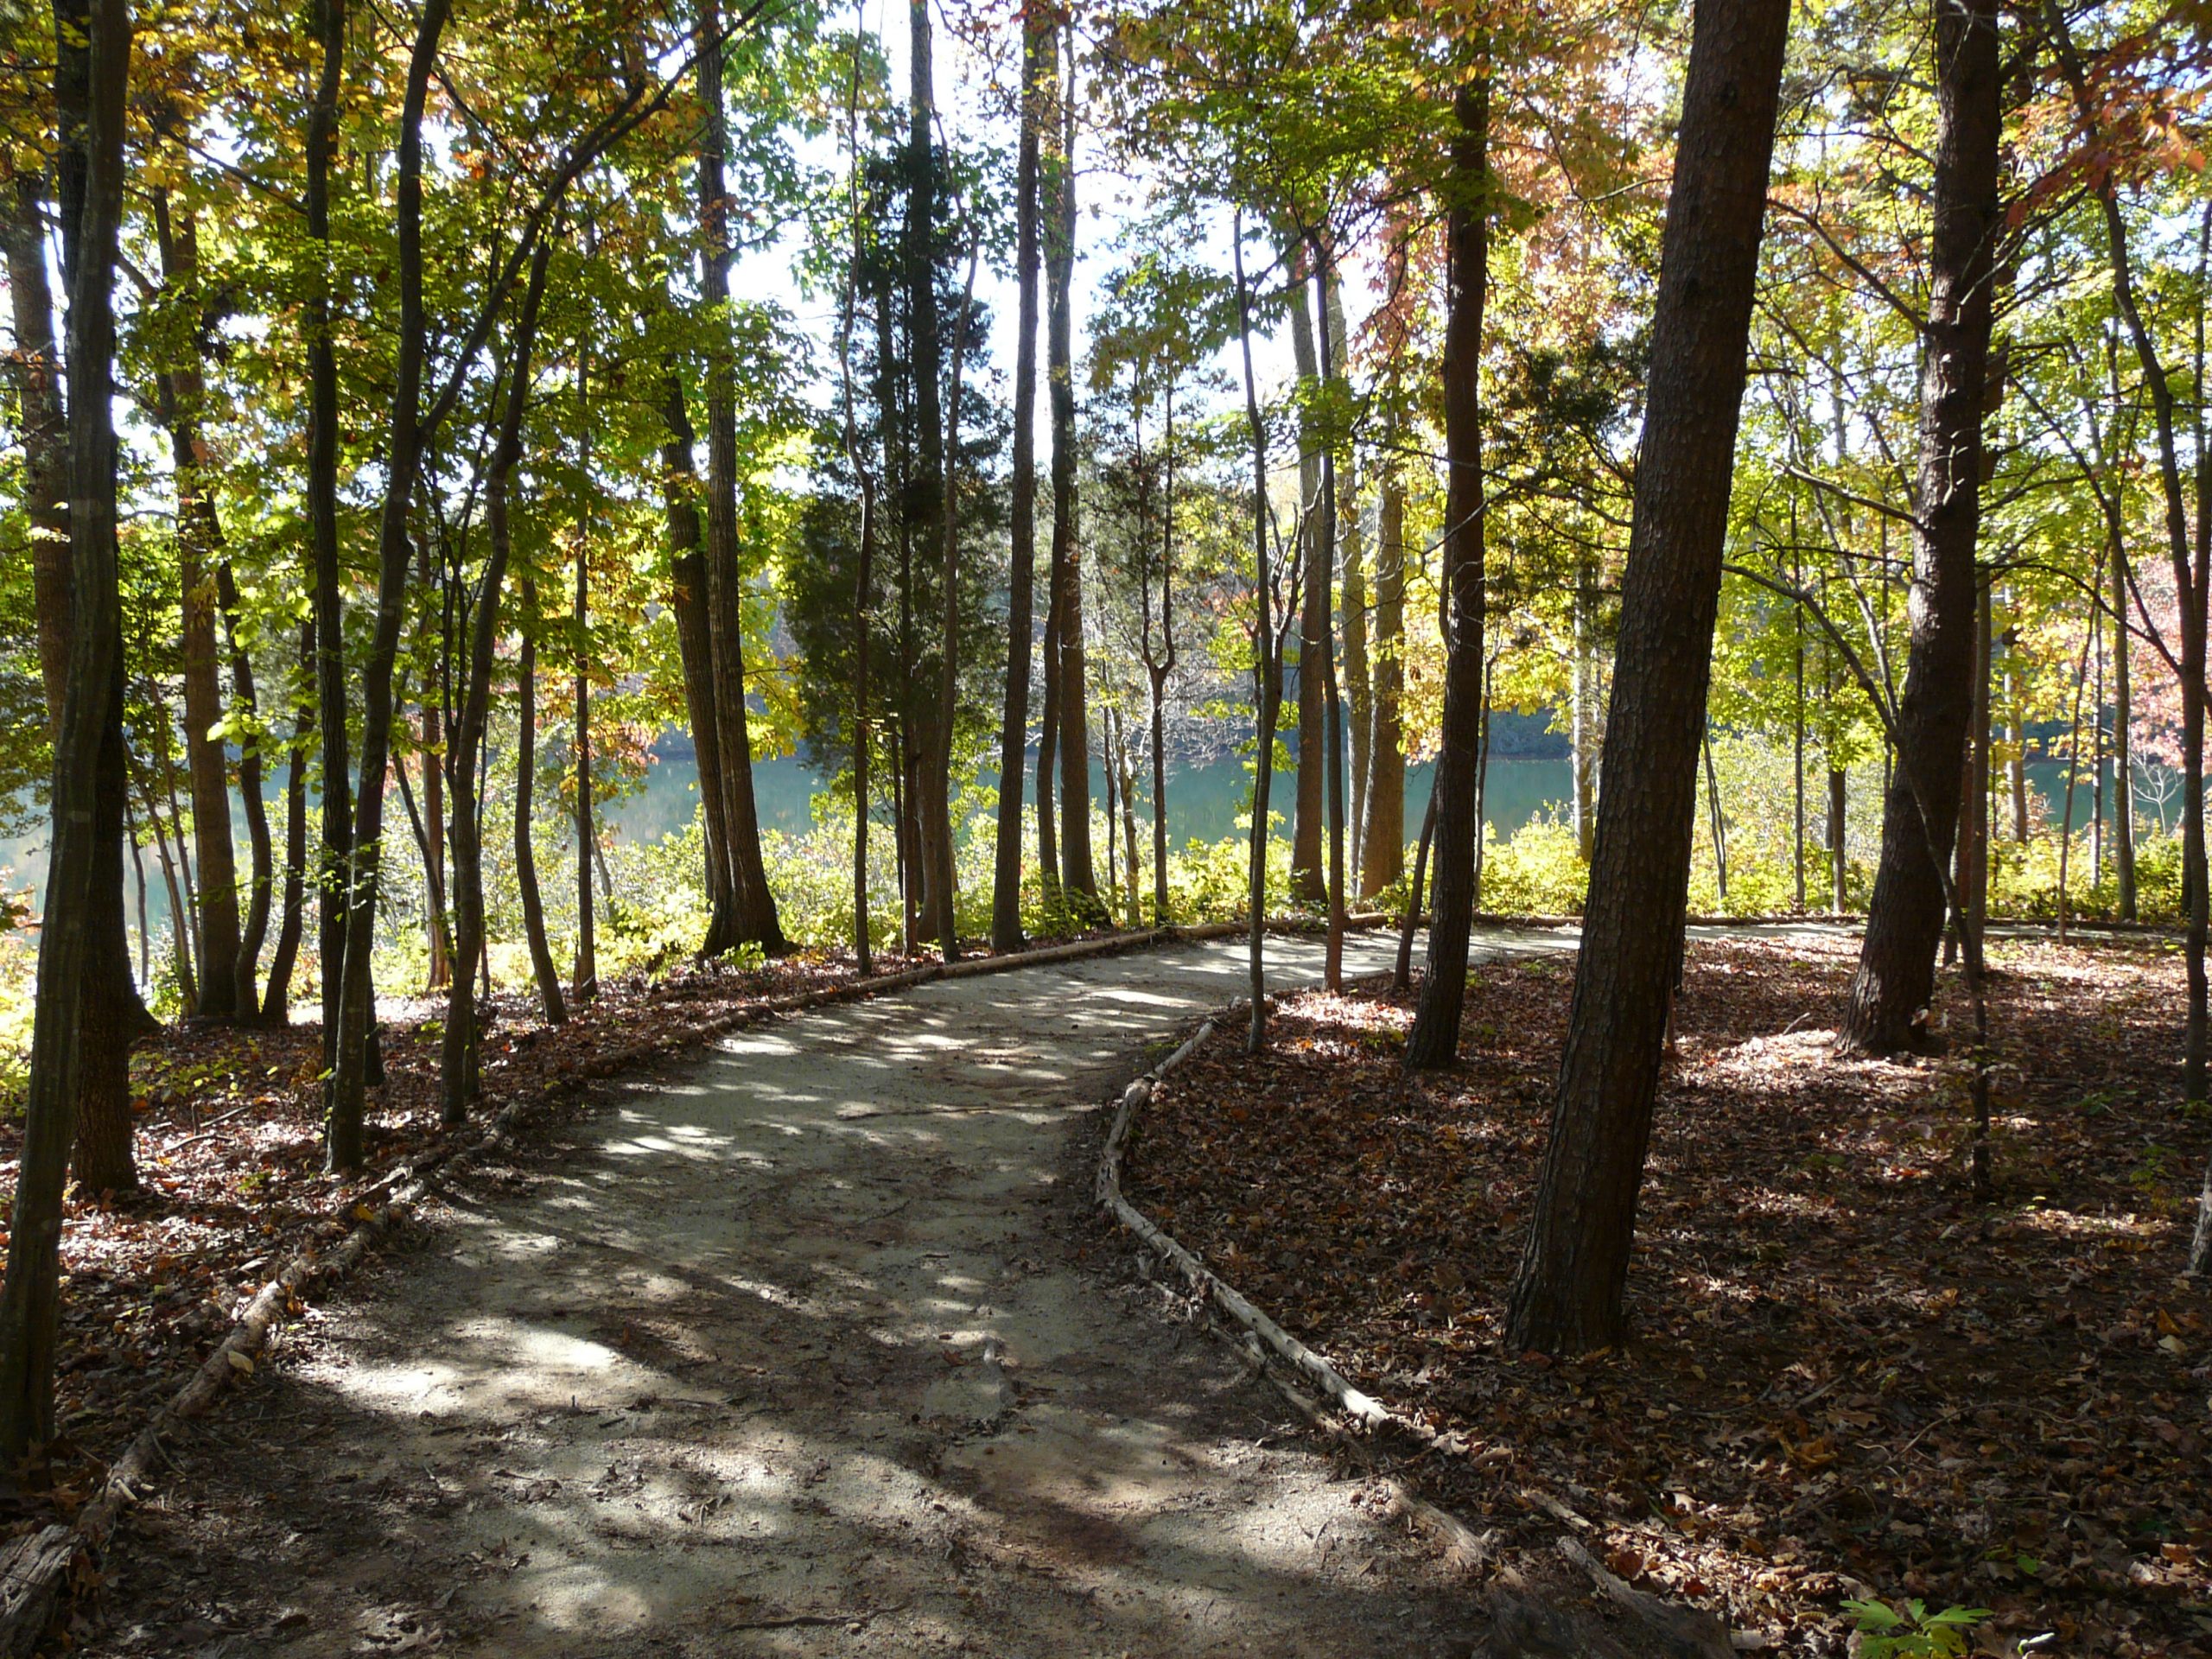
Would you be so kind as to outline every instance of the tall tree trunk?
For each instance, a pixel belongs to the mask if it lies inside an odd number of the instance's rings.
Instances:
[[[2018,664],[2018,639],[2017,627],[2008,627],[2002,642],[2004,649],[2003,689],[2008,752],[2005,767],[2012,817],[2012,839],[2024,847],[2031,838],[2025,765],[2027,739]]]
[[[1299,495],[1300,608],[1298,662],[1298,754],[1294,798],[1290,898],[1297,904],[1322,905],[1327,897],[1324,872],[1328,658],[1332,650],[1329,624],[1331,579],[1322,549],[1320,448],[1309,419],[1302,416],[1300,427]],[[1309,386],[1321,378],[1306,270],[1306,249],[1301,241],[1287,251],[1287,261],[1294,285],[1290,310],[1294,370],[1300,383]]]
[[[726,330],[715,330],[709,347],[705,391],[709,446],[709,474],[706,559],[710,639],[715,672],[716,721],[737,918],[736,942],[753,944],[772,956],[788,950],[763,862],[751,759],[742,631],[743,576],[739,548],[734,363]],[[723,87],[721,31],[718,0],[699,0],[700,95],[703,109],[697,168],[699,212],[707,242],[702,299],[709,313],[718,315],[729,303],[732,251],[730,224],[735,208],[725,180],[728,138]]]
[[[1479,370],[1488,283],[1490,79],[1486,64],[1457,92],[1447,227],[1450,290],[1443,369],[1447,482],[1443,585],[1449,601],[1444,706],[1439,757],[1433,782],[1434,874],[1427,974],[1405,1053],[1409,1071],[1450,1065],[1457,1055],[1476,892],[1474,861],[1482,829],[1478,802],[1483,709],[1486,504],[1483,465]]]
[[[204,480],[199,416],[205,387],[196,364],[182,362],[160,372],[162,411],[171,444],[176,492],[185,746],[193,814],[193,844],[200,881],[197,930],[202,1014],[227,1019],[238,1014],[238,971],[242,931],[225,743],[216,732],[223,719],[217,639],[215,568],[223,557],[221,527]],[[197,311],[197,223],[189,213],[173,224],[165,191],[156,190],[153,200],[166,299]]]
[[[1372,672],[1372,730],[1362,847],[1361,897],[1371,900],[1399,880],[1403,874],[1405,830],[1405,762],[1401,706],[1403,683],[1404,483],[1394,460],[1384,461],[1378,493],[1375,647]]]
[[[34,601],[49,738],[59,746],[72,643],[73,563],[69,480],[71,435],[65,412],[45,249],[41,187],[27,174],[14,181],[11,213],[4,229],[16,344],[9,360],[24,452],[24,505],[31,537]],[[126,1190],[135,1185],[126,1049],[136,1029],[149,1023],[130,976],[128,940],[120,891],[111,908],[96,887],[101,936],[95,941],[99,963],[86,990],[83,1028],[96,1048],[81,1071],[74,1114],[77,1127],[76,1173],[90,1190]],[[119,767],[101,786],[114,797],[102,810],[127,809],[127,789]]]
[[[1072,352],[1072,288],[1077,220],[1075,161],[1076,59],[1071,27],[1063,55],[1064,83],[1058,105],[1059,138],[1046,264],[1049,299],[1049,385],[1053,451],[1052,467],[1054,516],[1052,555],[1057,619],[1061,830],[1059,838],[1063,896],[1085,925],[1104,918],[1098,899],[1091,846],[1088,711],[1081,574],[1076,533],[1077,505],[1075,398]]]
[[[486,731],[503,585],[512,548],[507,505],[511,474],[520,455],[520,428],[531,383],[531,359],[551,243],[542,239],[534,252],[526,291],[516,320],[500,425],[486,470],[485,492],[490,550],[481,579],[467,609],[468,625],[461,670],[462,691],[453,728],[450,754],[456,970],[450,978],[441,1062],[442,1121],[451,1128],[465,1122],[468,1106],[480,1092],[480,1035],[474,969],[486,944],[478,761]]]
[[[1695,15],[1662,250],[1611,702],[1592,880],[1555,1105],[1522,1258],[1508,1298],[1508,1340],[1517,1349],[1580,1353],[1621,1340],[1624,1287],[1683,919],[1696,783],[1751,309],[1789,16],[1787,0],[1706,0]]]
[[[593,518],[590,504],[590,436],[592,413],[588,395],[588,353],[580,346],[576,378],[579,418],[580,500],[573,614],[577,644],[574,690],[575,722],[573,745],[575,775],[576,883],[578,921],[573,982],[575,1000],[581,1005],[597,997],[594,898],[592,883],[592,861],[596,847],[590,721],[589,572]]]
[[[450,0],[425,0],[410,54],[400,121],[396,188],[398,300],[397,366],[385,453],[386,484],[378,526],[378,592],[372,647],[361,670],[363,717],[351,860],[346,873],[346,913],[337,1056],[332,1070],[325,1129],[325,1159],[332,1172],[351,1172],[362,1163],[368,1058],[375,1016],[372,955],[380,879],[384,804],[393,713],[393,679],[413,551],[408,524],[425,437],[419,400],[428,334],[423,293],[423,127],[433,64],[450,10]]]
[[[313,685],[317,658],[315,623],[312,614],[302,625],[299,660],[305,684],[297,710],[287,766],[284,875],[277,937],[262,997],[261,1016],[264,1023],[281,1026],[289,1023],[290,984],[302,933],[306,866],[306,778],[309,741],[315,718]]]
[[[2131,639],[2129,631],[2129,582],[2126,535],[2116,475],[2107,500],[2107,538],[2113,569],[2112,604],[2114,617],[2112,642],[2113,700],[2113,857],[2120,918],[2132,922],[2138,918],[2133,785],[2132,770],[2132,720]]]
[[[1995,0],[1969,0],[1935,8],[1939,128],[1935,168],[1929,317],[1923,341],[1918,473],[1907,673],[1897,715],[1901,751],[1885,798],[1881,850],[1861,952],[1838,1033],[1843,1047],[1867,1053],[1889,1053],[1910,1043],[1933,994],[1935,961],[1947,911],[1940,861],[1949,859],[1973,696],[1976,548],[1979,531],[1984,391],[1991,328],[1994,242],[1999,230],[1998,179],[2001,88]],[[1923,832],[1921,807],[1908,779],[1922,779],[1938,821]]]
[[[261,1006],[256,982],[259,959],[267,936],[274,885],[274,856],[264,789],[264,766],[258,731],[258,698],[250,657],[240,630],[240,598],[230,563],[226,557],[216,566],[217,595],[226,636],[234,706],[240,710],[250,730],[240,748],[239,794],[248,829],[251,884],[235,974],[235,993],[239,1016],[254,1017]]]
[[[320,729],[321,832],[316,874],[322,1055],[326,1075],[335,1066],[345,950],[346,871],[350,860],[353,809],[348,755],[347,690],[337,520],[339,396],[331,307],[334,273],[330,251],[329,173],[337,142],[338,101],[346,48],[347,0],[316,0],[314,12],[321,58],[307,131],[305,204],[308,238],[315,245],[303,330],[309,367],[309,408],[307,493],[315,576],[313,612],[316,634],[315,686]]]
[[[1036,476],[1034,433],[1041,253],[1039,227],[1043,125],[1050,111],[1049,71],[1055,31],[1048,11],[1041,6],[1021,10],[1022,83],[1015,186],[1016,272],[1019,296],[1013,420],[1007,667],[1001,731],[1000,785],[994,874],[992,944],[1000,952],[1019,949],[1025,939],[1020,912],[1024,786],[1033,650]]]
[[[1580,856],[1586,865],[1592,856],[1596,819],[1597,755],[1600,715],[1594,660],[1597,596],[1594,563],[1586,555],[1578,558],[1572,605],[1572,646],[1570,723],[1571,817]]]
[[[1831,909],[1839,917],[1848,910],[1847,804],[1847,772],[1844,768],[1831,765],[1827,772],[1827,841],[1830,855]]]
[[[539,625],[535,576],[525,569],[520,579],[521,638],[517,665],[518,700],[513,850],[526,941],[543,1017],[550,1025],[565,1023],[566,1007],[559,975],[550,948],[536,864],[532,829],[532,810],[536,776],[536,632]]]
[[[1339,509],[1337,535],[1341,552],[1341,635],[1351,755],[1349,836],[1351,866],[1363,893],[1366,800],[1370,785],[1373,710],[1372,675],[1369,645],[1368,601],[1365,552],[1352,450],[1344,447],[1336,460]],[[1330,346],[1327,359],[1329,377],[1341,385],[1347,374],[1348,343],[1340,276],[1333,262],[1325,268],[1325,320]]]
[[[1160,645],[1154,643],[1149,563],[1140,559],[1142,620],[1141,658],[1147,674],[1152,794],[1154,926],[1166,926],[1169,922],[1167,819],[1165,760],[1165,691],[1168,677],[1176,666],[1178,652],[1173,618],[1173,581],[1176,560],[1174,435],[1174,386],[1172,378],[1166,394],[1163,447],[1163,496],[1159,605]]]
[[[24,1126],[0,1300],[0,1464],[15,1467],[35,1445],[53,1440],[63,1185],[84,1074],[127,1054],[125,1033],[100,1027],[120,1005],[99,989],[109,908],[118,936],[122,924],[123,668],[117,556],[117,454],[111,410],[114,334],[111,279],[123,203],[124,99],[130,55],[130,19],[123,0],[65,0],[55,10],[62,208],[68,283],[69,485],[73,614],[67,678],[55,752],[51,841]]]
[[[1249,1001],[1248,1052],[1257,1053],[1265,1045],[1267,1014],[1264,961],[1270,796],[1281,689],[1281,650],[1275,629],[1269,550],[1268,473],[1266,429],[1257,392],[1251,350],[1251,295],[1243,257],[1243,221],[1240,209],[1233,216],[1232,244],[1236,322],[1253,472],[1252,513],[1255,566],[1254,673],[1256,729],[1254,787],[1249,861]]]
[[[49,738],[58,738],[70,648],[71,563],[68,490],[69,435],[62,404],[60,360],[54,340],[53,300],[48,276],[42,185],[35,174],[24,170],[10,184],[3,234],[15,346],[6,361],[24,454],[23,506],[29,524],[34,600]]]
[[[664,499],[671,562],[671,604],[674,613],[704,823],[704,881],[709,906],[709,925],[699,948],[702,957],[717,957],[736,942],[735,899],[715,712],[713,656],[693,448],[696,435],[689,415],[681,371],[672,354],[665,359],[661,396],[665,438],[661,448]]]
[[[1346,805],[1344,797],[1344,709],[1338,681],[1334,626],[1328,626],[1328,600],[1333,589],[1338,512],[1336,445],[1324,442],[1320,449],[1320,488],[1316,517],[1319,556],[1316,562],[1324,598],[1325,638],[1323,649],[1326,712],[1327,930],[1325,949],[1325,984],[1332,992],[1341,988],[1345,903]],[[1341,318],[1340,305],[1332,316],[1329,249],[1318,234],[1309,239],[1318,289],[1319,358],[1327,378],[1334,378],[1340,360],[1332,324]]]

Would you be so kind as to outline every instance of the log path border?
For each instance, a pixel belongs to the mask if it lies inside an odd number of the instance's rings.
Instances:
[[[1353,1386],[1325,1357],[1293,1336],[1129,1201],[1120,1184],[1127,1140],[1137,1111],[1148,1105],[1159,1084],[1250,1005],[1243,1002],[1215,1013],[1161,1062],[1126,1086],[1118,1101],[1102,1147],[1094,1187],[1099,1206],[1182,1274],[1198,1297],[1243,1333],[1242,1344],[1264,1370],[1269,1355],[1288,1368],[1294,1381],[1273,1376],[1277,1387],[1318,1424],[1330,1427],[1329,1408],[1349,1419],[1357,1432],[1402,1434],[1427,1449],[1460,1457],[1468,1449]],[[1650,1651],[1669,1659],[1732,1659],[1736,1650],[1726,1622],[1708,1611],[1637,1592],[1614,1575],[1570,1534],[1557,1540],[1555,1548],[1637,1631]],[[1454,1569],[1470,1577],[1492,1561],[1494,1534],[1478,1534],[1459,1517],[1422,1497],[1400,1477],[1385,1478],[1395,1507],[1437,1539]],[[1530,1600],[1516,1572],[1503,1571],[1492,1609],[1501,1625],[1534,1622],[1550,1635],[1567,1634],[1586,1651],[1598,1651],[1588,1626],[1541,1600]],[[1580,1531],[1592,1531],[1594,1524],[1549,1494],[1531,1491],[1520,1494],[1527,1502]],[[1507,947],[1493,956],[1523,955]]]

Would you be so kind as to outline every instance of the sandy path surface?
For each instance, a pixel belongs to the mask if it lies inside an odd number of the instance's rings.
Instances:
[[[180,1478],[128,1524],[99,1653],[296,1656],[429,1650],[523,1655],[1423,1656],[1467,1653],[1478,1617],[1375,1487],[1333,1469],[1276,1393],[1203,1330],[1167,1317],[1160,1292],[1131,1282],[1089,1204],[1100,1104],[1198,1014],[1238,995],[1244,969],[1235,944],[1166,950],[950,982],[739,1034],[702,1057],[630,1083],[549,1147],[473,1177],[332,1306],[314,1313],[219,1416],[174,1448]],[[1281,983],[1318,976],[1319,944],[1270,941]],[[1388,939],[1354,938],[1348,970],[1382,967]]]

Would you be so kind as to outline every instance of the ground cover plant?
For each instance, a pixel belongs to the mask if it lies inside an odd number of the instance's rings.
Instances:
[[[1568,1527],[1631,1582],[1722,1610],[1734,1627],[1789,1652],[1841,1652],[1853,1599],[1884,1601],[1916,1633],[1905,1603],[1990,1611],[1961,1650],[2152,1654],[2212,1648],[2212,1506],[2203,1477],[2212,1335],[2201,1287],[2182,1276],[2196,1185],[2171,1038],[2181,966],[2169,946],[2006,942],[1993,948],[1993,1013],[2000,1044],[1996,1203],[1970,1199],[1961,1058],[1847,1059],[1832,1052],[1834,1017],[1852,959],[1845,942],[1794,938],[1691,944],[1643,1195],[1626,1347],[1563,1362],[1511,1351],[1501,1319],[1549,1109],[1573,967],[1571,954],[1478,965],[1459,1069],[1408,1078],[1398,1060],[1409,1006],[1370,990],[1289,998],[1274,1047],[1253,1059],[1218,1039],[1160,1087],[1136,1129],[1129,1180],[1132,1199],[1361,1387],[1442,1434],[1449,1449],[1419,1459],[1421,1480],[1476,1526],[1534,1545]]]

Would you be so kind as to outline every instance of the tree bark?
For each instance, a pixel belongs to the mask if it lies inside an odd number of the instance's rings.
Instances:
[[[42,185],[33,174],[19,173],[11,183],[3,234],[16,348],[8,359],[24,454],[24,509],[29,523],[34,599],[49,739],[59,735],[70,646],[71,565],[68,489],[69,435],[61,396],[60,361],[54,338],[53,300],[48,276]]]
[[[574,691],[575,720],[573,749],[575,773],[576,883],[578,921],[573,982],[575,1001],[582,1005],[597,997],[594,898],[592,882],[592,862],[596,846],[590,722],[589,575],[593,517],[590,505],[590,441],[592,410],[588,395],[588,353],[580,343],[576,377],[579,422],[580,500],[573,615],[577,641]]]
[[[1984,390],[1991,329],[1994,245],[1999,227],[1998,191],[2001,86],[1995,0],[1966,0],[1935,9],[1939,126],[1935,167],[1929,316],[1923,341],[1919,448],[1907,671],[1897,715],[1902,752],[1885,798],[1882,845],[1860,956],[1840,1025],[1842,1047],[1878,1055],[1910,1045],[1933,994],[1935,962],[1947,911],[1939,862],[1950,857],[1974,691],[1976,549],[1979,531]],[[1923,781],[1937,821],[1928,836],[1908,775]]]
[[[2113,700],[2113,857],[2120,918],[2132,922],[2138,918],[2133,795],[2132,769],[2132,706],[2131,641],[2127,623],[2129,613],[2129,581],[2126,532],[2119,494],[2120,477],[2115,474],[2107,500],[2107,537],[2113,569],[2111,602],[2114,618],[2112,639]]]
[[[347,0],[317,0],[314,10],[321,58],[307,132],[305,203],[308,239],[316,245],[304,313],[310,385],[307,492],[313,561],[321,809],[317,873],[320,993],[323,1060],[327,1075],[335,1065],[345,949],[346,872],[350,861],[353,810],[348,756],[347,692],[337,518],[339,399],[331,300],[334,276],[330,253],[329,173],[337,143],[337,107],[346,46]]]
[[[110,907],[119,934],[122,910],[123,666],[117,551],[117,449],[111,410],[114,334],[111,284],[124,188],[123,141],[130,23],[124,0],[65,0],[55,8],[65,259],[68,285],[68,483],[73,611],[68,664],[54,760],[51,847],[40,950],[25,1122],[0,1300],[0,1463],[15,1467],[35,1446],[53,1440],[63,1184],[86,1072],[126,1052],[120,1033],[99,1028],[117,1004],[97,990]]]
[[[704,822],[704,881],[709,906],[709,923],[698,950],[702,957],[717,957],[736,943],[734,882],[719,741],[716,730],[713,658],[707,600],[708,583],[696,495],[697,483],[693,452],[696,434],[689,414],[681,370],[672,355],[665,359],[661,396],[665,438],[661,448],[664,499],[671,561],[671,605],[674,613]]]
[[[384,804],[393,712],[393,677],[413,550],[408,524],[425,437],[419,400],[428,335],[423,295],[423,125],[434,60],[450,11],[450,0],[425,0],[410,53],[400,121],[396,191],[399,302],[396,370],[385,454],[386,485],[379,520],[378,604],[371,652],[361,670],[363,717],[351,859],[346,872],[346,907],[338,1046],[326,1116],[324,1154],[332,1172],[351,1172],[362,1164],[369,1051],[375,1017],[372,957],[380,878]]]
[[[511,474],[520,455],[520,428],[529,393],[536,328],[552,245],[543,239],[534,252],[524,298],[517,315],[500,426],[486,471],[485,494],[490,550],[479,585],[467,610],[469,624],[461,671],[463,690],[454,727],[449,757],[456,969],[450,977],[441,1063],[442,1121],[450,1128],[465,1123],[468,1106],[480,1093],[480,1036],[474,969],[486,944],[480,810],[476,768],[486,730],[503,585],[512,548],[507,505]]]
[[[1372,760],[1373,721],[1372,669],[1370,657],[1366,559],[1359,505],[1357,476],[1351,450],[1344,447],[1337,462],[1339,508],[1337,535],[1342,564],[1341,603],[1344,678],[1351,753],[1349,837],[1349,860],[1363,893],[1364,839]],[[1330,378],[1342,385],[1347,375],[1348,344],[1340,275],[1332,263],[1325,270],[1325,316],[1330,346],[1327,359]]]
[[[306,864],[305,785],[309,740],[315,719],[313,684],[317,659],[315,621],[311,614],[302,624],[300,642],[301,669],[308,687],[297,709],[287,766],[284,876],[277,937],[260,1004],[263,1022],[280,1026],[289,1023],[290,983],[302,934]]]
[[[1088,710],[1081,575],[1076,537],[1077,503],[1075,398],[1072,351],[1072,287],[1077,219],[1075,165],[1076,59],[1071,31],[1064,51],[1064,84],[1058,105],[1059,136],[1056,182],[1046,257],[1050,318],[1048,367],[1053,451],[1052,467],[1054,515],[1052,554],[1057,615],[1061,830],[1059,838],[1063,897],[1086,925],[1104,918],[1098,898],[1091,845]]]
[[[1608,775],[1599,802],[1592,873],[1555,1105],[1522,1258],[1509,1296],[1507,1339],[1516,1348],[1575,1354],[1618,1342],[1624,1325],[1624,1294],[1684,912],[1696,783],[1749,331],[1789,16],[1786,0],[1706,0],[1695,14],[1661,265],[1605,747]]]
[[[1323,531],[1320,505],[1321,455],[1306,416],[1300,423],[1299,494],[1300,608],[1298,667],[1298,753],[1294,798],[1290,897],[1294,903],[1317,906],[1325,903],[1324,838],[1327,700],[1325,661],[1332,653],[1329,623],[1331,580],[1322,550]],[[1290,316],[1294,370],[1301,385],[1310,386],[1320,378],[1303,242],[1288,250],[1287,261],[1294,285]]]
[[[1404,486],[1395,463],[1384,461],[1378,492],[1375,643],[1371,681],[1371,728],[1365,821],[1362,832],[1362,899],[1373,899],[1402,878],[1405,833],[1405,762],[1401,706],[1403,683]]]
[[[1249,1012],[1247,1051],[1257,1054],[1265,1045],[1267,1014],[1264,959],[1270,795],[1281,690],[1281,650],[1274,626],[1269,550],[1268,472],[1266,428],[1259,401],[1251,351],[1251,295],[1243,258],[1243,221],[1241,209],[1233,217],[1232,245],[1237,330],[1253,472],[1253,533],[1255,564],[1254,675],[1256,733],[1248,897]]]
[[[565,1023],[566,1007],[558,971],[550,952],[537,871],[532,832],[532,806],[536,778],[536,630],[539,623],[535,576],[525,569],[519,583],[522,613],[521,643],[518,653],[518,729],[513,849],[526,941],[543,1017],[550,1025]]]
[[[1454,1062],[1459,1037],[1473,911],[1477,844],[1482,832],[1478,807],[1479,752],[1484,720],[1485,524],[1479,371],[1488,281],[1490,88],[1487,65],[1457,91],[1448,220],[1450,289],[1443,371],[1448,482],[1444,547],[1445,588],[1449,596],[1445,699],[1439,760],[1432,784],[1435,813],[1433,897],[1427,974],[1405,1052],[1408,1070],[1436,1069]]]
[[[1323,652],[1326,712],[1327,928],[1325,946],[1325,986],[1332,992],[1341,988],[1345,906],[1346,812],[1344,769],[1344,709],[1339,684],[1334,627],[1326,627]],[[1318,506],[1318,573],[1321,579],[1325,622],[1328,620],[1336,561],[1338,512],[1336,445],[1325,442],[1320,448],[1320,488]],[[1309,239],[1318,295],[1319,359],[1327,379],[1334,379],[1340,359],[1332,324],[1342,316],[1339,306],[1332,317],[1331,265],[1326,241],[1318,235]]]
[[[1020,912],[1024,781],[1033,652],[1036,477],[1034,434],[1041,252],[1039,231],[1042,128],[1049,108],[1048,76],[1054,30],[1047,10],[1039,6],[1021,11],[1022,84],[1015,188],[1018,311],[1012,441],[1007,672],[1001,716],[1000,784],[994,874],[992,944],[1001,952],[1019,949],[1025,938]]]
[[[222,558],[222,529],[205,483],[198,415],[205,388],[196,364],[181,361],[158,372],[163,423],[169,435],[176,493],[184,733],[200,895],[197,935],[201,1014],[228,1019],[240,1012],[238,988],[241,922],[225,743],[215,733],[223,718],[217,641],[215,568]],[[190,213],[173,224],[164,191],[156,190],[153,201],[166,302],[196,312],[200,300],[197,291],[197,226]]]
[[[762,856],[751,760],[742,629],[743,576],[738,544],[735,377],[724,323],[711,329],[705,392],[709,447],[706,561],[710,638],[715,671],[716,721],[736,911],[736,942],[756,944],[771,956],[787,950]],[[728,139],[723,88],[721,33],[718,0],[699,0],[700,93],[704,110],[697,162],[699,213],[706,240],[702,298],[710,315],[721,313],[730,302],[731,225],[734,207],[725,180]]]

